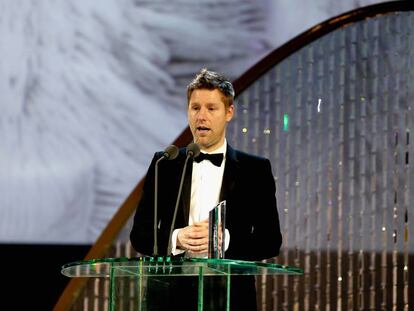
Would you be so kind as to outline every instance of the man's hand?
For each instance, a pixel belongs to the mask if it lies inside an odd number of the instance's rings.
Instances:
[[[179,232],[177,236],[177,246],[182,249],[186,250],[191,253],[195,253],[197,254],[202,253],[206,253],[208,250],[208,220],[204,220],[193,224],[193,225],[182,228]]]

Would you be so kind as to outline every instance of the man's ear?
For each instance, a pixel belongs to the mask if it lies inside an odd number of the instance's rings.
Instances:
[[[234,105],[232,104],[233,105],[229,105],[229,106],[226,113],[226,120],[227,122],[231,121],[232,117],[233,119],[234,111]]]

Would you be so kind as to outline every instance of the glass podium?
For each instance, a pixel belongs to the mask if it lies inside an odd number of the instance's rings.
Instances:
[[[182,310],[230,310],[230,290],[234,276],[279,275],[303,275],[303,270],[289,266],[270,263],[223,259],[192,258],[174,257],[141,257],[129,258],[121,257],[119,258],[108,258],[80,261],[65,264],[61,271],[63,275],[70,277],[99,277],[109,279],[109,310],[137,310],[141,311],[158,310],[174,310],[178,307]]]

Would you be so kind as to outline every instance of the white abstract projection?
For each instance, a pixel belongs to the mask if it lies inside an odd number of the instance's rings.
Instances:
[[[78,0],[74,1],[54,0],[0,0],[0,242],[23,243],[90,243],[94,241],[130,192],[144,175],[154,151],[162,149],[176,138],[186,126],[185,84],[203,65],[226,73],[234,79],[271,49],[263,34],[265,21],[263,1],[189,1]]]

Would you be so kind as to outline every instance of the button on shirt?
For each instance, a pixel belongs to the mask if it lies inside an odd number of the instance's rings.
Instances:
[[[199,221],[208,220],[209,215],[209,211],[213,209],[219,202],[219,200],[223,177],[226,158],[227,142],[225,141],[223,145],[211,153],[224,153],[224,159],[219,167],[214,165],[208,160],[204,160],[198,163],[193,161],[192,173],[191,196],[190,205],[189,226]],[[173,231],[172,242],[173,255],[182,253],[183,250],[176,249],[176,242],[179,229]],[[225,239],[226,249],[228,248],[229,240],[229,234],[226,228]],[[201,150],[201,152],[208,153],[202,150]],[[206,257],[205,253],[202,257]]]

